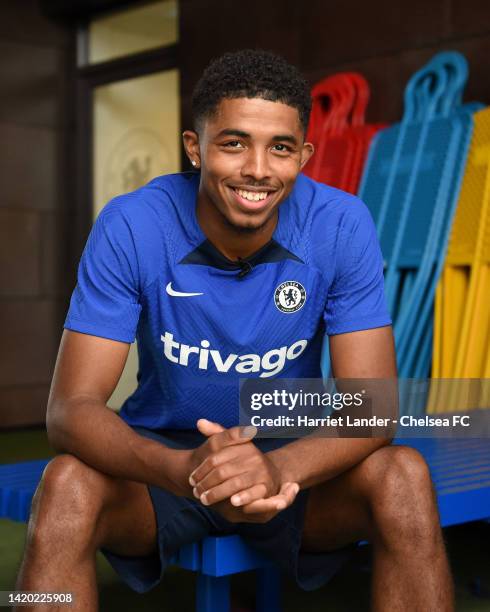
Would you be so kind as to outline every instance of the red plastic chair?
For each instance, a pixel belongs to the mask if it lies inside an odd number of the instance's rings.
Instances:
[[[307,140],[315,145],[315,153],[303,170],[305,174],[316,180],[352,193],[356,194],[371,139],[378,130],[387,126],[383,124],[374,124],[370,125],[365,123],[365,113],[370,94],[368,83],[361,74],[346,72],[327,77],[315,85],[312,90],[313,102],[309,128],[307,134]]]

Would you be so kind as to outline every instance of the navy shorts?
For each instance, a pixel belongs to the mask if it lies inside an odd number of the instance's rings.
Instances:
[[[293,504],[279,513],[267,523],[230,523],[210,507],[203,506],[199,501],[178,496],[162,488],[148,485],[157,521],[158,552],[144,557],[121,556],[101,547],[102,553],[122,580],[137,593],[147,592],[160,582],[171,557],[184,545],[201,540],[207,536],[239,534],[249,545],[274,561],[281,570],[294,579],[303,590],[313,590],[325,584],[349,558],[358,545],[353,544],[332,552],[322,553],[307,553],[300,551],[301,537],[305,511],[309,490],[300,490]],[[193,448],[199,446],[206,438],[196,430],[151,430],[140,427],[132,427],[138,434],[157,440],[172,448]],[[265,452],[291,441],[286,439],[254,439],[255,444]]]

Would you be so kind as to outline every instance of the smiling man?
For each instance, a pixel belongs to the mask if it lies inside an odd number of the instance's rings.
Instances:
[[[193,93],[194,129],[183,132],[184,146],[195,171],[156,178],[144,187],[112,200],[99,215],[83,253],[60,348],[49,401],[47,423],[50,441],[61,452],[46,468],[34,500],[24,560],[17,584],[18,590],[75,592],[74,610],[97,610],[95,552],[100,549],[131,589],[144,593],[158,584],[171,556],[182,546],[211,534],[236,534],[273,559],[306,590],[324,585],[349,557],[359,540],[370,540],[374,553],[372,604],[374,610],[452,611],[452,586],[429,471],[420,455],[407,447],[392,447],[386,438],[256,439],[253,428],[238,428],[238,382],[241,377],[319,378],[322,340],[328,334],[333,372],[337,378],[396,378],[396,369],[391,322],[384,300],[382,258],[372,218],[360,199],[311,180],[299,173],[314,149],[305,139],[310,109],[309,89],[297,70],[272,53],[248,50],[222,56],[208,67]],[[117,415],[105,406],[121,375],[131,342],[137,337],[139,356],[138,386]]]

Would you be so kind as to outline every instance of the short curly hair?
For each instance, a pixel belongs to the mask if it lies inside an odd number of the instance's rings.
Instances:
[[[229,52],[214,60],[208,65],[193,91],[192,100],[192,109],[195,129],[200,130],[203,121],[214,114],[221,100],[236,98],[261,98],[265,100],[281,102],[297,109],[302,127],[306,133],[311,109],[311,99],[309,86],[296,67],[292,66],[282,57],[265,50],[244,49],[236,52]]]

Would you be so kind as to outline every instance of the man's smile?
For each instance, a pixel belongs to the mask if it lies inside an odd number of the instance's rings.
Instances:
[[[266,208],[270,203],[277,190],[270,190],[270,188],[254,188],[228,187],[233,194],[234,199],[242,209],[249,211],[258,211]]]

